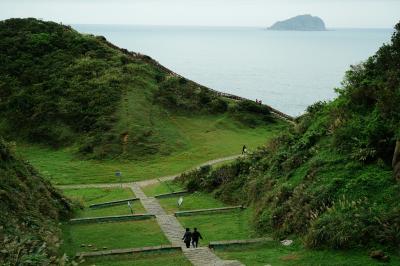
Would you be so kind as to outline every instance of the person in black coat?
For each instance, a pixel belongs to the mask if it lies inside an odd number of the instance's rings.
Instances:
[[[199,239],[203,239],[200,233],[200,232],[197,231],[197,228],[194,228],[194,232],[191,234],[192,240],[192,246],[195,248],[199,247],[198,246]]]
[[[246,145],[243,145],[242,150],[242,155],[246,154],[247,153],[247,149]]]
[[[192,239],[192,233],[191,233],[189,228],[186,228],[186,231],[182,239],[186,245],[187,248],[190,248],[190,244]]]

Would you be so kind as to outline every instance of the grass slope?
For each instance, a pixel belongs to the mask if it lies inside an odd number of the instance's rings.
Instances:
[[[170,252],[167,251],[163,252],[152,252],[144,254],[127,255],[121,256],[104,257],[100,259],[88,259],[81,265],[113,266],[150,266],[148,265],[157,266],[188,266],[192,265],[183,255],[181,252]]]
[[[130,189],[112,188],[84,188],[80,189],[64,189],[63,193],[72,200],[80,203],[81,208],[77,209],[75,215],[76,218],[91,217],[109,216],[118,215],[127,215],[132,213],[127,203],[120,205],[93,209],[88,207],[92,204],[101,203],[112,201],[120,200],[124,199],[133,198],[134,195]],[[131,202],[132,209],[135,214],[145,213],[145,211],[139,200]]]
[[[364,250],[343,251],[337,250],[311,250],[305,249],[301,244],[296,243],[288,247],[284,246],[278,242],[272,242],[270,243],[241,247],[219,248],[215,250],[217,255],[224,259],[233,260],[238,260],[246,265],[259,266],[267,265],[286,266],[307,266],[311,265],[342,266],[364,266],[387,265],[397,265],[400,263],[400,259],[398,256],[392,257],[391,262],[379,262],[368,257],[368,253]]]
[[[319,102],[309,107],[306,114],[299,118],[295,127],[287,130],[251,155],[215,170],[208,167],[182,175],[179,179],[191,190],[200,190],[212,192],[225,202],[251,204],[255,206],[256,214],[252,222],[258,232],[272,234],[278,239],[295,235],[302,238],[307,247],[317,248],[354,249],[362,247],[368,250],[383,249],[389,252],[397,250],[400,243],[400,183],[394,176],[391,162],[396,142],[399,138],[400,108],[400,22],[390,43],[384,45],[371,57],[359,66],[353,66],[347,73],[337,99],[330,102]]]
[[[78,252],[92,251],[96,249],[101,250],[105,247],[109,249],[130,248],[161,245],[162,244],[169,244],[169,242],[163,234],[156,221],[154,219],[150,220],[143,220],[124,222],[98,223],[93,224],[71,225],[63,225],[63,242],[62,251],[68,255],[73,256]],[[82,244],[86,245],[83,248]],[[87,246],[92,244],[92,247]]]
[[[72,208],[68,200],[36,171],[31,165],[15,156],[11,150],[12,146],[8,145],[0,137],[0,240],[1,244],[0,261],[0,265],[45,265],[62,263],[57,258],[57,248],[60,242],[59,237],[59,232],[57,225],[60,220],[68,218],[71,214]]]
[[[17,146],[17,151],[39,169],[44,176],[48,177],[51,182],[55,184],[113,183],[120,181],[113,175],[117,169],[122,171],[122,182],[147,179],[180,173],[207,161],[213,159],[237,154],[241,152],[242,145],[245,144],[250,150],[254,150],[257,146],[262,145],[270,138],[278,134],[287,124],[278,122],[269,126],[262,126],[255,128],[251,128],[238,124],[226,115],[214,115],[212,116],[195,116],[191,117],[181,116],[170,116],[177,126],[182,143],[185,143],[184,147],[169,155],[158,155],[151,158],[144,157],[140,160],[109,160],[105,161],[91,160],[81,160],[75,156],[76,149],[70,148],[63,148],[56,150],[43,146],[23,144]]]
[[[200,244],[205,245],[212,241],[232,240],[239,239],[247,239],[257,236],[251,225],[251,219],[252,209],[247,209],[245,210],[241,210],[224,213],[218,213],[206,215],[197,215],[181,217],[177,218],[185,228],[192,228],[196,227],[201,233],[203,237]]]
[[[181,206],[178,206],[177,203],[179,197],[175,197],[159,199],[161,206],[169,213],[173,213],[177,211],[182,211],[200,209],[214,208],[223,207],[227,205],[216,199],[211,195],[204,193],[200,192],[196,192],[191,194],[182,196],[184,200]]]
[[[183,187],[172,180],[168,181],[160,182],[142,187],[142,189],[146,195],[152,197],[161,194],[165,194],[173,192],[182,191]]]
[[[209,156],[232,153],[227,147],[240,141],[236,149],[248,138],[274,122],[268,108],[250,101],[235,101],[224,98],[209,89],[177,76],[147,56],[126,51],[107,42],[104,37],[79,34],[70,27],[33,19],[11,19],[0,22],[0,98],[0,132],[10,140],[15,140],[42,144],[47,147],[67,149],[74,156],[96,159],[118,159],[125,158],[149,161],[159,161],[164,156],[169,155],[181,159],[188,159],[189,153],[198,162]],[[215,144],[222,138],[225,142],[225,146]],[[204,143],[204,135],[208,135]],[[249,144],[253,145],[250,137]],[[256,128],[254,132],[249,128]]]

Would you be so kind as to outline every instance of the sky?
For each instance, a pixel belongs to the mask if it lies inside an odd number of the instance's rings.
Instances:
[[[329,28],[392,28],[400,19],[400,0],[0,0],[0,20],[16,17],[32,17],[59,22],[66,24],[122,24],[145,25],[171,25],[194,26],[248,26],[267,27],[279,20],[302,14],[311,14],[321,17]]]

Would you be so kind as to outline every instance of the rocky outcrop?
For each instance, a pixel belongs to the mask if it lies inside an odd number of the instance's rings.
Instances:
[[[324,21],[320,18],[315,16],[307,15],[300,15],[283,21],[279,21],[274,24],[270,27],[269,26],[268,30],[272,30],[295,31],[325,31],[326,29]]]
[[[400,140],[397,140],[392,162],[394,177],[398,180],[400,181]]]

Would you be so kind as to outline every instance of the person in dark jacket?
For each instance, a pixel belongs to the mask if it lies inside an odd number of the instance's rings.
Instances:
[[[190,248],[190,244],[192,239],[192,233],[191,233],[189,228],[186,228],[186,231],[182,239],[186,245],[187,248]]]
[[[197,228],[194,228],[194,232],[191,234],[192,240],[192,246],[195,248],[199,247],[198,246],[199,239],[203,239],[200,233],[200,232],[197,231]]]
[[[247,153],[247,149],[246,145],[243,145],[242,151],[242,155]]]

